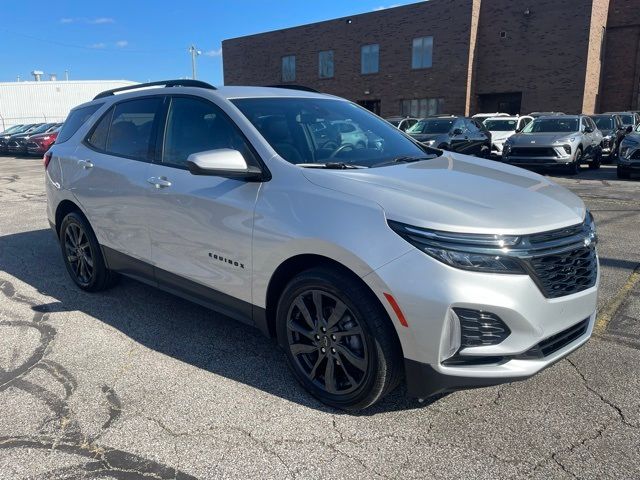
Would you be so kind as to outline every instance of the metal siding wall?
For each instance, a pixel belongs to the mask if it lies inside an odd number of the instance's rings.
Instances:
[[[16,124],[23,123],[53,121],[63,121],[72,108],[82,103],[92,100],[95,95],[102,91],[137,83],[120,79],[113,81],[52,81],[30,82],[12,82],[0,83],[0,131]]]

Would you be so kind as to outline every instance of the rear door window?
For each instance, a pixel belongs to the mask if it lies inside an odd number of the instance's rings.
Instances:
[[[72,110],[64,123],[60,132],[55,143],[63,143],[73,136],[86,121],[104,104],[101,103],[99,104],[95,104]]]
[[[116,156],[120,156],[142,161],[151,161],[154,153],[157,122],[164,97],[152,97],[126,101],[115,105],[111,119],[104,150],[108,153]]]

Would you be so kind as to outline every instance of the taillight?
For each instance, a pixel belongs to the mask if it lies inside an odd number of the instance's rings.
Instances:
[[[44,155],[43,158],[43,162],[45,170],[46,170],[50,161],[52,157],[52,155],[51,151],[47,151]]]

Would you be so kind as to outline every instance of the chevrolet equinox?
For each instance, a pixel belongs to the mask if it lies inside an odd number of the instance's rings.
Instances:
[[[523,380],[560,359],[587,341],[593,329],[599,276],[594,220],[578,197],[542,176],[511,166],[427,147],[354,103],[301,88],[215,87],[196,80],[175,80],[107,91],[72,111],[45,159],[48,219],[57,236],[68,274],[78,287],[89,292],[104,290],[122,273],[255,326],[282,346],[294,376],[312,395],[332,406],[353,411],[369,407],[405,380],[408,394],[420,399],[440,392]],[[357,147],[323,127],[340,122],[365,132],[369,141]]]

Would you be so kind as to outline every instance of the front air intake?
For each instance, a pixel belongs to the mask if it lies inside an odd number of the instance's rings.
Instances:
[[[461,308],[453,308],[454,311],[458,317],[460,322],[461,336],[461,344],[460,349],[471,347],[478,347],[499,344],[509,336],[511,332],[507,325],[496,315],[492,313],[469,309]]]

